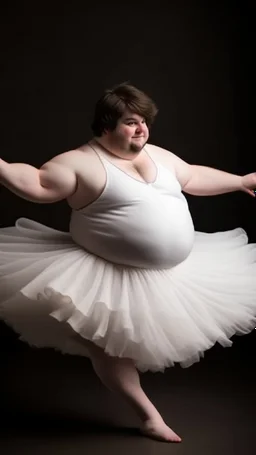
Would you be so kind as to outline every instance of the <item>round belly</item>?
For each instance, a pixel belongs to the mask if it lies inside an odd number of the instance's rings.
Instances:
[[[159,269],[174,267],[185,260],[188,256],[192,249],[194,241],[194,226],[187,206],[181,201],[179,201],[178,210],[159,211],[152,216],[148,217],[146,213],[138,213],[136,217],[122,217],[111,224],[111,219],[103,218],[90,220],[87,216],[82,223],[74,218],[71,220],[70,231],[74,241],[80,245],[86,250],[110,262],[122,265],[143,268]]]
[[[188,256],[192,249],[194,241],[194,226],[191,218],[188,212],[185,213],[176,220],[166,215],[160,218],[152,218],[150,223],[142,226],[138,223],[126,232],[119,232],[116,238],[117,239],[114,257],[112,256],[113,262],[122,263],[128,265],[145,268],[170,268],[175,266],[184,261]]]

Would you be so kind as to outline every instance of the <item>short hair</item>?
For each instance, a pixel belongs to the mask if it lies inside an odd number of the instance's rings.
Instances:
[[[150,128],[158,111],[157,107],[151,98],[142,91],[126,82],[125,82],[106,90],[97,102],[95,107],[94,118],[91,127],[94,134],[99,137],[107,130],[113,131],[116,127],[118,121],[127,109],[136,114],[144,118],[148,127]]]

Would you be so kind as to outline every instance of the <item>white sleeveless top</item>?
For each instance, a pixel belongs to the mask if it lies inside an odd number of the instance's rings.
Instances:
[[[180,185],[174,174],[160,164],[155,163],[157,170],[157,176],[153,183],[142,182],[130,176],[100,155],[101,160],[106,172],[106,185],[99,198],[81,210],[72,210],[70,225],[70,232],[73,240],[87,251],[113,263],[134,267],[156,269],[171,268],[186,259],[192,249],[194,240],[194,227],[186,199],[182,193]]]

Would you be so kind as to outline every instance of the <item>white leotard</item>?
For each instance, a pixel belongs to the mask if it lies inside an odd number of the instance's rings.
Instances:
[[[70,223],[70,232],[74,241],[89,252],[116,264],[143,268],[160,269],[173,267],[186,259],[192,249],[194,241],[194,227],[186,199],[182,193],[180,185],[174,174],[160,164],[155,163],[157,170],[157,176],[153,183],[144,183],[128,175],[102,156],[100,158],[105,168],[106,174],[106,184],[104,190],[97,200],[84,208],[72,211]]]

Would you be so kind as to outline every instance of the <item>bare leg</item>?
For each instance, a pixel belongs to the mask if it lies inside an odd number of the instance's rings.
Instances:
[[[141,420],[141,432],[145,435],[154,439],[169,442],[180,442],[181,438],[170,429],[165,423],[157,410],[141,388],[139,375],[133,361],[129,359],[123,359],[109,356],[100,348],[91,343],[88,343],[90,356],[94,369],[96,373],[104,385],[110,390],[121,394],[133,408]]]

